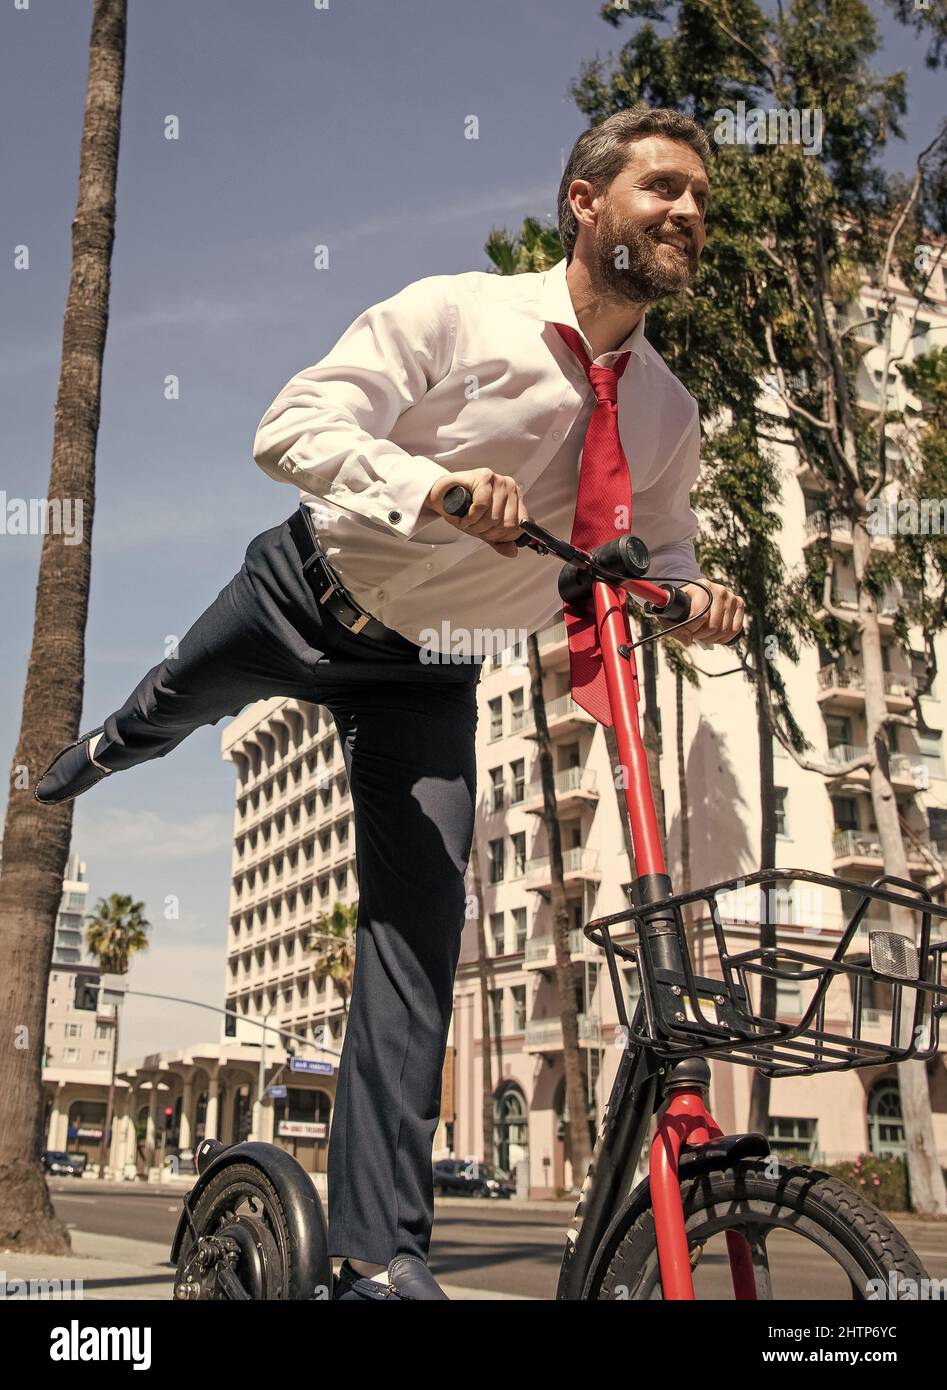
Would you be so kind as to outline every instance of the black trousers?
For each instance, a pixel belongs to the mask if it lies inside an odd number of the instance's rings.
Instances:
[[[330,1136],[328,1167],[330,1253],[386,1264],[399,1252],[427,1257],[433,1220],[432,1143],[439,1116],[441,1079],[465,906],[464,878],[472,841],[476,784],[475,737],[480,664],[423,664],[420,649],[396,632],[383,641],[355,635],[320,607],[305,578],[287,522],[252,539],[240,570],[181,639],[176,654],[148,672],[120,709],[107,717],[95,757],[115,771],[167,754],[197,728],[238,713],[251,702],[280,695],[327,706],[339,730],[354,809],[358,908],[354,978]]]

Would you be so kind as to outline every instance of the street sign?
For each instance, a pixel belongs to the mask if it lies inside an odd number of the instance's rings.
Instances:
[[[288,1093],[288,1089],[286,1085],[280,1085],[272,1085],[267,1088],[267,1092],[268,1096],[274,1099],[285,1099]]]
[[[309,1138],[314,1139],[325,1139],[327,1132],[327,1124],[323,1122],[280,1121],[277,1126],[277,1137]]]
[[[290,1071],[324,1075],[332,1075],[334,1070],[333,1064],[327,1061],[290,1057],[289,1061]]]

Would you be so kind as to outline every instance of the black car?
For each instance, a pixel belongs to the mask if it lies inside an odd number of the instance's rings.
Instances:
[[[88,1160],[85,1154],[60,1151],[48,1151],[43,1151],[42,1158],[44,1171],[54,1175],[81,1177],[87,1165]]]
[[[476,1160],[445,1159],[436,1161],[433,1166],[434,1188],[436,1194],[471,1196],[490,1199],[510,1198],[515,1191],[515,1184],[509,1177],[490,1165],[479,1164]]]

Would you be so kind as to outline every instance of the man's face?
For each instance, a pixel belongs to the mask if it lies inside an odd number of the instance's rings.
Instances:
[[[584,205],[597,213],[595,226],[582,228],[594,235],[592,261],[603,290],[614,297],[637,303],[652,303],[666,295],[681,291],[693,282],[706,239],[705,219],[709,200],[709,185],[703,161],[689,145],[654,135],[630,144],[627,166],[601,195],[594,195],[589,184],[583,184],[591,196]]]

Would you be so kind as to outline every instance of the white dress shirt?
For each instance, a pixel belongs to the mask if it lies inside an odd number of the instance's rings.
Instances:
[[[447,472],[488,467],[521,483],[529,517],[568,540],[574,516],[582,442],[596,399],[582,365],[552,325],[559,321],[579,331],[562,260],[548,271],[507,276],[481,272],[428,276],[364,311],[318,363],[292,377],[266,412],[256,431],[252,456],[269,477],[297,485],[327,557],[357,601],[383,623],[432,652],[467,632],[483,650],[500,650],[544,626],[562,608],[556,585],[561,561],[523,549],[510,559],[447,523],[423,503],[432,485]],[[643,336],[643,318],[622,345],[593,359],[608,367],[623,350],[632,353],[618,385],[618,423],[632,481],[632,529],[652,550],[650,577],[684,581],[701,577],[692,548],[698,524],[689,499],[699,468],[698,404]]]

